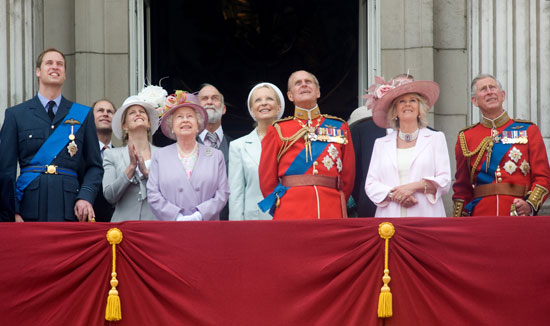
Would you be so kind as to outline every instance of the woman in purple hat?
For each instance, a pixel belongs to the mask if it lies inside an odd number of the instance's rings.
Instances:
[[[176,143],[157,150],[153,156],[147,186],[148,200],[152,210],[156,217],[161,220],[193,221],[208,220],[219,220],[219,215],[228,200],[229,192],[224,157],[221,151],[198,143],[195,138],[205,127],[208,121],[207,114],[195,95],[178,91],[167,98],[165,106],[162,110],[161,129],[164,135],[177,141]]]
[[[377,84],[370,87],[366,105],[373,111],[373,120],[380,128],[393,128],[393,132],[384,137],[376,139],[365,185],[365,190],[370,199],[377,205],[376,217],[446,217],[442,196],[449,191],[451,177],[448,150],[444,134],[426,128],[428,111],[435,103],[439,95],[439,87],[435,82],[406,80],[387,83],[381,78],[376,77]]]

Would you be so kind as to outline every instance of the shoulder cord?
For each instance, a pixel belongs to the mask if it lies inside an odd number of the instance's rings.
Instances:
[[[307,126],[302,126],[302,128],[298,130],[295,134],[289,137],[283,137],[281,130],[278,124],[275,124],[274,126],[277,132],[280,139],[283,143],[283,144],[279,150],[277,157],[277,162],[279,162],[281,157],[286,153],[295,142],[306,134],[307,134],[308,130]]]
[[[491,149],[493,145],[492,138],[489,136],[485,137],[474,151],[469,151],[466,143],[465,136],[463,130],[459,134],[460,143],[463,155],[469,160],[472,156],[479,152],[479,153],[470,172],[470,181],[473,185],[475,171],[481,160],[484,153],[489,147],[488,154],[488,161],[490,161],[490,155]]]

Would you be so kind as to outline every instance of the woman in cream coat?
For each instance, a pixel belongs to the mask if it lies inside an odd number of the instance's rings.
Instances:
[[[390,127],[396,130],[386,136],[376,139],[365,185],[365,190],[370,199],[377,205],[375,217],[446,217],[442,196],[448,192],[451,180],[448,150],[444,134],[427,129],[427,113],[437,100],[439,93],[439,85],[430,81],[416,81],[404,80],[399,85],[383,84],[369,90],[375,94],[367,97],[367,105],[373,109],[373,120],[379,127],[386,128]]]
[[[259,186],[258,170],[261,153],[261,141],[267,130],[268,126],[281,117],[284,111],[284,98],[279,88],[272,83],[258,83],[250,92],[247,103],[250,114],[257,124],[253,131],[247,135],[231,142],[229,149],[229,170],[228,179],[230,187],[229,208],[229,220],[271,220],[273,216],[260,210],[257,203],[264,199]]]
[[[126,99],[113,118],[112,130],[115,136],[123,141],[124,146],[105,150],[103,164],[104,168],[103,187],[104,196],[107,201],[115,205],[115,209],[111,221],[118,222],[132,220],[156,220],[147,201],[147,193],[146,186],[148,179],[151,156],[158,149],[150,143],[151,135],[158,129],[158,114],[155,108],[159,102],[163,103],[162,89],[160,98],[155,100],[141,93],[137,96],[132,96]]]

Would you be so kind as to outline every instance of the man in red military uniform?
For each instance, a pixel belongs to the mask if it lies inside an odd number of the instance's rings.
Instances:
[[[462,130],[459,134],[455,149],[456,159],[456,180],[453,186],[454,193],[453,197],[454,203],[453,216],[469,215],[473,216],[494,215],[500,216],[513,215],[532,215],[537,213],[548,195],[550,187],[550,169],[544,143],[538,127],[531,122],[509,118],[502,105],[505,98],[505,92],[493,75],[479,75],[472,82],[472,103],[481,109],[482,115],[481,122]]]
[[[262,142],[262,151],[259,169],[260,187],[265,198],[259,205],[265,211],[270,210],[275,219],[313,219],[346,217],[346,203],[353,189],[355,173],[355,157],[347,122],[338,118],[321,114],[316,100],[320,97],[320,88],[317,78],[311,73],[301,70],[293,73],[289,78],[287,96],[295,105],[295,111],[293,116],[276,121],[269,129]]]

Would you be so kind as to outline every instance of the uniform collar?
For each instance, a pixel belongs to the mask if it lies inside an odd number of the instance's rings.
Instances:
[[[309,109],[304,109],[296,106],[295,109],[294,116],[299,119],[308,120],[312,120],[317,118],[321,116],[320,110],[318,106],[313,107],[315,108]]]
[[[486,127],[489,128],[498,128],[506,124],[510,119],[505,110],[500,116],[494,119],[489,119],[482,115],[482,117],[481,124]]]

